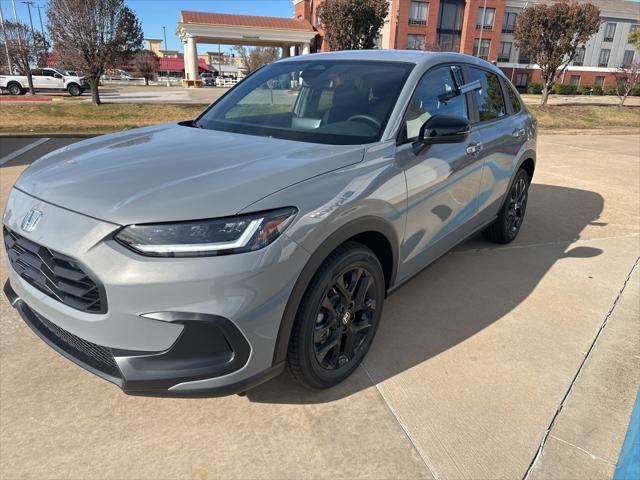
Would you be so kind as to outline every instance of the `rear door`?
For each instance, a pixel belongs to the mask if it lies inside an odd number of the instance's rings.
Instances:
[[[35,89],[46,89],[47,87],[46,79],[43,75],[42,69],[34,69],[31,71],[32,75],[32,79],[33,85]],[[25,87],[27,87],[26,84]]]
[[[482,87],[471,93],[474,106],[473,128],[480,137],[483,169],[478,198],[478,212],[477,225],[493,220],[502,203],[502,199],[508,187],[519,151],[526,140],[524,118],[521,105],[519,112],[514,114],[512,106],[501,77],[495,73],[477,66],[467,66],[467,73],[470,82],[479,81]]]
[[[477,196],[482,173],[482,162],[478,151],[479,135],[473,131],[465,141],[459,143],[437,144],[420,147],[416,142],[420,128],[430,117],[437,115],[448,115],[472,119],[472,107],[469,93],[462,93],[460,89],[465,83],[460,65],[444,65],[430,69],[419,82],[408,107],[398,141],[396,160],[405,170],[408,202],[407,219],[398,280],[412,275],[437,258],[472,231],[474,218],[477,212]]]

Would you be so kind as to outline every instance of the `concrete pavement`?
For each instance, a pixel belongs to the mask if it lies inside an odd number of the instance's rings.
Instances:
[[[191,400],[126,397],[115,387],[67,361],[37,339],[2,298],[0,330],[0,478],[102,478],[107,479],[162,478],[441,478],[607,478],[613,471],[638,386],[638,360],[640,356],[637,258],[640,253],[640,136],[540,136],[539,159],[524,227],[518,240],[502,248],[476,238],[462,244],[389,297],[378,335],[362,367],[347,382],[329,391],[311,392],[298,387],[286,374],[250,392],[246,396]],[[54,141],[66,142],[72,139],[52,139],[5,164],[0,170],[0,202],[4,205],[11,184],[22,169]],[[24,144],[0,138],[0,157]]]

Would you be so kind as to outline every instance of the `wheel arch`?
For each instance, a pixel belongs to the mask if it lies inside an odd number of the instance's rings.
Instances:
[[[369,248],[376,254],[382,266],[385,277],[385,292],[394,284],[398,262],[399,243],[393,227],[383,220],[375,217],[365,217],[353,221],[341,227],[324,240],[311,256],[305,265],[296,282],[287,302],[276,339],[273,358],[273,365],[285,361],[291,333],[300,304],[308,285],[318,269],[327,257],[336,249],[348,241],[354,241],[360,243]]]

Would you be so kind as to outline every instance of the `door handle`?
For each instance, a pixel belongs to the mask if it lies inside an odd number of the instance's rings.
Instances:
[[[478,154],[481,150],[482,149],[482,145],[478,143],[474,143],[466,147],[466,153],[469,155],[474,156]]]

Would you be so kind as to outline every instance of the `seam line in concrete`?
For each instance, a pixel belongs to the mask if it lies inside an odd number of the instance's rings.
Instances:
[[[431,464],[427,461],[426,456],[412,436],[398,414],[389,402],[383,392],[382,392],[363,362],[362,361],[361,366],[369,379],[388,409],[404,433],[407,438],[427,469],[434,479],[438,480],[439,478],[436,474],[434,469]]]
[[[593,350],[597,342],[606,326],[608,321],[616,307],[634,271],[637,267],[640,260],[640,257],[637,257],[615,299],[614,300],[592,342],[587,351],[559,405],[548,426],[533,458],[522,479],[527,480],[531,472],[539,460],[552,429],[568,398],[571,393]]]
[[[32,142],[21,148],[1,158],[0,159],[0,166],[4,165],[4,164],[42,144],[48,141],[51,138],[45,137]]]
[[[632,234],[616,236],[602,237],[588,239],[568,240],[564,241],[548,242],[524,245],[518,245],[503,247],[492,247],[472,249],[468,250],[452,251],[448,254],[461,254],[485,252],[521,249],[533,247],[540,247],[567,244],[567,245],[594,242],[602,240],[608,240],[639,237],[640,234],[636,233]]]
[[[573,444],[554,435],[550,434],[549,437],[576,449],[590,456],[594,460],[598,460],[614,466],[616,464],[604,458],[600,457],[585,449],[577,445]]]

